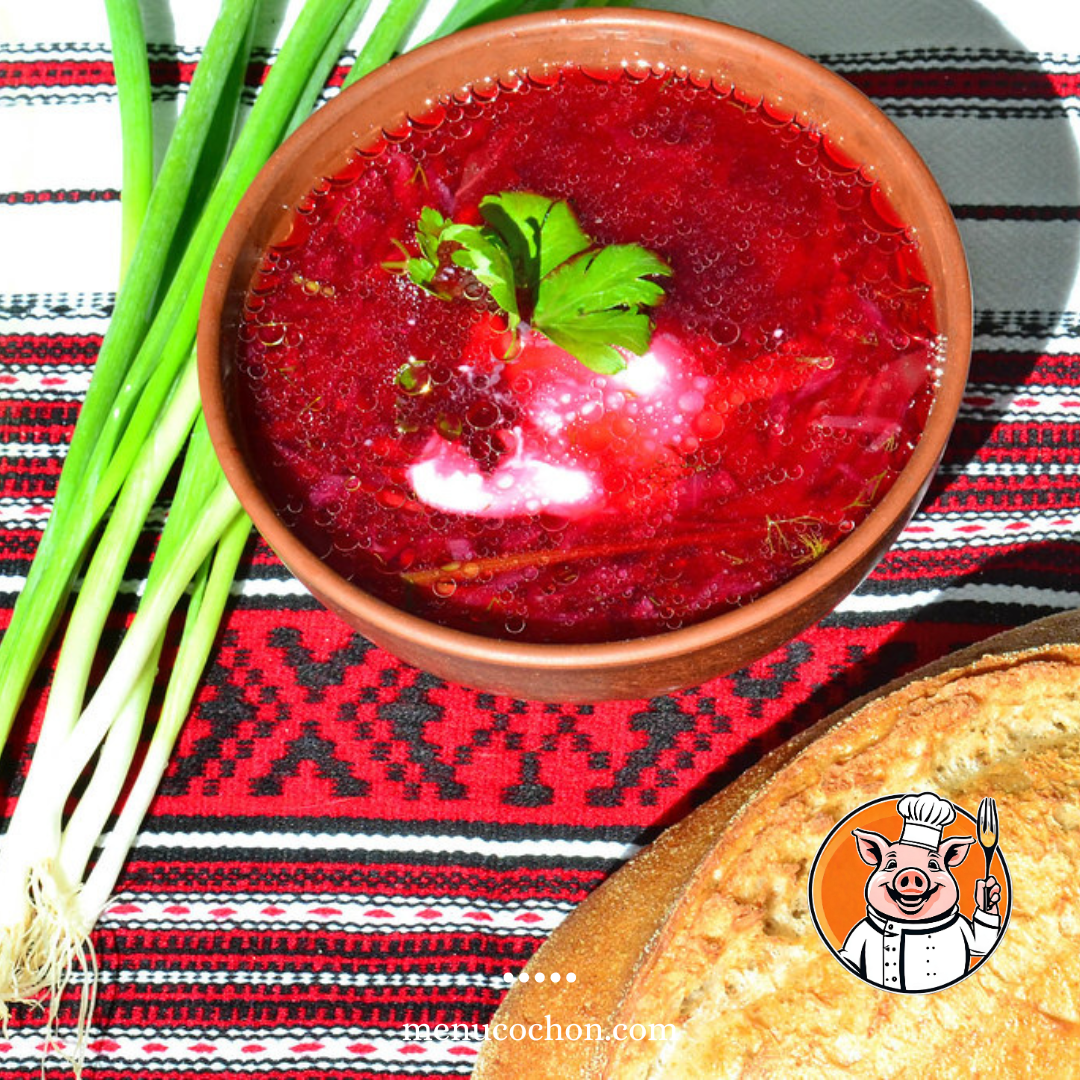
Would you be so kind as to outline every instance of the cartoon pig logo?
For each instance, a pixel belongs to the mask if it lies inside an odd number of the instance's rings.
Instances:
[[[903,822],[899,838],[895,843],[877,831],[862,827],[846,828],[861,813],[875,808],[880,822],[882,807],[869,803],[841,822],[822,846],[811,876],[818,873],[825,851],[856,846],[858,857],[872,869],[864,884],[865,915],[842,938],[831,939],[814,909],[815,924],[836,956],[860,978],[887,991],[921,993],[937,990],[961,979],[972,969],[971,958],[984,956],[994,949],[1003,931],[1001,883],[991,870],[992,864],[1008,877],[997,848],[995,808],[992,844],[980,814],[978,834],[986,856],[986,873],[971,886],[972,874],[965,874],[975,905],[970,919],[960,911],[963,898],[955,873],[967,857],[976,836],[959,834],[943,837],[943,831],[957,819],[957,807],[929,791],[900,797],[894,806]],[[810,905],[823,907],[820,881],[815,888],[812,880]],[[848,867],[859,865],[850,853],[842,857]],[[853,884],[850,868],[843,885],[849,890]]]

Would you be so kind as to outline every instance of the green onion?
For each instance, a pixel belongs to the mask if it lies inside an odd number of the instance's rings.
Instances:
[[[105,0],[113,48],[113,61],[123,133],[121,274],[123,278],[132,259],[153,186],[153,147],[152,106],[147,49],[137,0]]]
[[[165,271],[167,256],[184,206],[207,133],[237,51],[246,41],[256,0],[227,0],[212,32],[147,206],[144,224],[95,365],[94,374],[69,447],[47,527],[0,647],[0,746],[3,745],[30,678],[53,631],[88,542],[107,505],[94,499],[105,457],[111,455],[119,435],[114,412],[134,357],[145,335]],[[117,27],[122,34],[142,36],[141,25],[126,20]],[[113,45],[121,51],[133,51],[138,45]]]
[[[221,473],[199,407],[193,340],[203,284],[218,240],[244,191],[275,147],[310,111],[369,7],[370,0],[307,0],[284,43],[245,124],[235,133],[259,0],[224,0],[155,181],[146,193],[152,158],[145,40],[136,0],[104,0],[108,8],[124,138],[124,277],[65,463],[49,522],[0,648],[0,748],[81,571],[31,766],[0,847],[0,1026],[14,1003],[33,1003],[47,1010],[45,1045],[49,1047],[62,992],[77,973],[82,981],[73,1064],[78,1073],[95,994],[97,968],[89,934],[108,900],[188,714],[250,533],[250,523]],[[167,479],[182,456],[183,462],[136,614],[101,679],[92,686],[92,666],[134,550]],[[422,0],[390,0],[345,80],[346,85],[401,50],[422,6]],[[187,596],[183,625],[161,710],[148,719],[155,678],[172,618]],[[439,32],[522,6],[505,1],[458,0]]]
[[[87,888],[99,907],[103,906],[115,885],[124,861],[167,766],[177,737],[187,717],[194,694],[217,633],[236,571],[244,551],[250,531],[250,521],[240,514],[228,526],[219,543],[212,562],[192,598],[185,627],[166,692],[165,701],[141,770],[87,882]]]
[[[221,232],[246,185],[278,142],[314,67],[326,78],[325,47],[355,3],[310,0],[301,13],[229,158],[168,281],[167,260],[197,172],[218,172],[207,144],[215,131],[232,130],[239,93],[236,76],[246,65],[256,0],[224,0],[163,163],[64,468],[50,520],[0,650],[0,736],[5,736],[100,520],[111,506],[109,520],[89,560],[58,662],[33,761],[0,849],[0,1022],[12,1004],[47,997],[51,1026],[61,992],[75,971],[94,972],[88,936],[142,818],[135,801],[125,805],[127,834],[111,830],[108,860],[99,859],[86,887],[80,879],[120,796],[137,745],[169,619],[192,582],[198,580],[165,703],[134,791],[153,793],[197,686],[250,525],[221,473],[199,415],[192,343],[202,280]],[[90,669],[129,558],[161,487],[180,452],[196,424],[139,609],[101,683],[89,691]],[[95,767],[75,811],[66,819],[65,805],[95,757]],[[85,980],[79,1017],[88,1022],[94,980]],[[131,20],[113,20],[117,33],[141,37],[141,25]]]
[[[287,133],[292,131],[309,116],[326,86],[328,74],[334,71],[355,30],[370,7],[371,0],[354,0],[342,18],[335,33],[328,40],[318,63],[314,65],[307,83],[298,96],[297,103],[286,126]]]
[[[343,83],[343,90],[389,60],[403,44],[406,36],[425,0],[397,0],[391,3],[356,58]]]
[[[190,364],[202,289],[213,253],[231,215],[251,181],[284,136],[301,95],[308,91],[313,65],[326,60],[322,53],[342,18],[354,5],[345,0],[308,1],[281,49],[205,209],[151,327],[131,366],[127,380],[115,401],[115,425],[127,424],[122,441],[112,454],[95,500],[100,508],[115,494],[139,445],[143,442],[184,363]]]

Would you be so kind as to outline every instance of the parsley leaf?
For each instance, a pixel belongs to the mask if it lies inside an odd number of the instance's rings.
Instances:
[[[649,309],[663,300],[664,286],[650,278],[671,276],[671,268],[657,256],[638,244],[596,245],[581,228],[568,203],[529,192],[506,192],[484,198],[479,205],[484,226],[452,223],[431,206],[422,210],[415,234],[420,256],[407,259],[403,268],[414,283],[448,300],[450,296],[439,288],[437,277],[446,257],[443,245],[450,245],[449,262],[471,272],[508,316],[510,329],[515,330],[524,315],[535,329],[599,374],[615,374],[626,366],[619,347],[640,355],[647,350],[653,329]],[[519,309],[519,297],[529,304],[524,313]]]
[[[439,261],[438,250],[441,240],[442,231],[448,223],[444,215],[433,207],[424,207],[421,212],[417,228],[417,242],[425,260],[437,266]]]
[[[443,287],[436,278],[443,266],[440,250],[444,244],[456,245],[448,256],[452,263],[470,271],[479,282],[487,287],[496,303],[507,313],[511,331],[520,321],[517,304],[515,276],[508,252],[498,239],[480,227],[453,223],[434,207],[425,207],[421,212],[416,229],[416,241],[420,251],[419,256],[408,257],[401,263],[386,262],[382,265],[388,270],[406,273],[413,283],[443,299],[452,299],[454,295]],[[405,251],[404,246],[395,240],[395,245]]]
[[[592,246],[592,241],[581,229],[568,203],[554,201],[546,197],[527,192],[508,192],[484,198],[480,204],[481,215],[504,243],[510,253],[521,287],[535,298],[541,279],[568,259]]]
[[[509,318],[509,329],[514,331],[520,320],[517,299],[517,287],[511,257],[505,246],[484,229],[476,226],[457,224],[450,224],[442,229],[442,241],[461,245],[452,252],[451,259],[455,264],[472,272],[476,279],[487,287],[492,297]]]
[[[421,212],[416,231],[416,239],[421,252],[420,257],[407,259],[404,265],[405,270],[412,281],[416,284],[431,291],[435,291],[432,284],[439,267],[439,249],[442,232],[449,222],[439,211],[432,207],[425,207]]]
[[[661,259],[640,245],[614,245],[583,253],[564,263],[542,279],[532,318],[532,325],[593,370],[603,374],[614,374],[626,367],[625,362],[613,346],[621,346],[639,355],[647,350],[651,336],[651,319],[643,309],[659,302],[663,296],[663,287],[647,276],[669,276],[672,270]]]

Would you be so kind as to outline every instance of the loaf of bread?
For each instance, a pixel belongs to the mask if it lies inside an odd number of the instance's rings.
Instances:
[[[486,1040],[475,1076],[480,1080],[533,1077],[692,1080],[727,1077],[863,1077],[870,1078],[1080,1076],[1080,646],[1065,644],[994,656],[907,685],[788,745],[621,870],[579,909],[532,960],[531,971],[575,970],[574,986],[531,983],[515,986],[495,1019],[505,1024],[599,1024],[604,1032],[661,1030],[662,1039]],[[1012,876],[1012,921],[994,954],[967,980],[930,994],[891,994],[860,981],[831,954],[812,923],[807,881],[815,855],[832,828],[853,809],[880,796],[929,790],[973,811],[985,795],[998,801],[1002,847]]]

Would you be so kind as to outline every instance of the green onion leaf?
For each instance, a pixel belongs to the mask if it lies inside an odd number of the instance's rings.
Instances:
[[[151,194],[154,168],[152,104],[147,49],[138,0],[105,0],[112,46],[113,62],[123,133],[121,199],[122,221],[121,254],[121,280],[125,275],[134,253]]]
[[[354,62],[344,81],[343,90],[390,59],[402,47],[419,11],[425,5],[425,0],[390,0],[387,8]]]
[[[146,333],[163,280],[168,255],[207,135],[236,55],[246,42],[256,0],[227,0],[209,38],[149,201],[145,221],[94,368],[94,374],[73,434],[47,526],[0,646],[0,747],[4,742],[31,676],[56,625],[89,540],[107,503],[95,498],[99,480],[119,438],[120,420],[116,408],[135,355]],[[137,451],[131,446],[126,450],[129,466]]]

